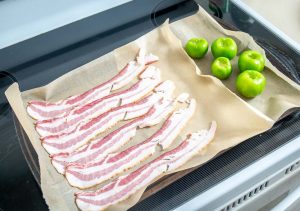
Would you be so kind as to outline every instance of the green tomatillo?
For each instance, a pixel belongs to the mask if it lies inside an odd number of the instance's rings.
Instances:
[[[225,57],[229,59],[230,60],[234,58],[236,56],[237,52],[237,46],[235,42],[232,38],[226,37],[220,37],[213,42],[211,46],[211,51],[214,57],[214,58],[221,57]]]
[[[218,57],[212,62],[211,67],[211,71],[214,76],[222,80],[226,79],[231,75],[232,71],[232,67],[229,59],[225,57]]]
[[[255,70],[260,72],[263,71],[265,63],[265,59],[264,59],[263,55],[256,51],[252,50],[246,50],[248,51],[244,51],[240,56],[238,62],[238,66],[240,70],[240,72],[242,72],[246,70]]]
[[[202,38],[192,38],[186,43],[185,48],[186,51],[189,56],[195,59],[199,59],[203,57],[204,57],[208,50],[209,45],[206,39]]]
[[[262,93],[265,88],[266,82],[266,80],[264,76],[260,72],[253,70],[245,70],[245,71],[239,74],[236,80],[236,89],[244,96],[248,98],[252,98]]]

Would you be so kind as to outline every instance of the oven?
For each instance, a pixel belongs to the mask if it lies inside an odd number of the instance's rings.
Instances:
[[[3,31],[0,35],[0,110],[0,189],[1,193],[0,202],[0,210],[47,210],[47,206],[42,196],[39,178],[40,174],[37,156],[17,119],[11,109],[4,95],[4,91],[14,82],[19,82],[21,91],[44,85],[64,74],[137,38],[160,25],[168,18],[172,22],[196,13],[198,9],[198,4],[208,12],[225,28],[244,31],[253,36],[255,40],[266,52],[268,58],[279,70],[296,82],[300,84],[300,57],[299,50],[293,46],[254,16],[236,1],[197,0],[163,0],[145,1],[139,0],[125,1],[104,1],[100,3],[96,1],[88,1],[84,4],[80,1],[68,1],[64,3],[57,1],[55,6],[44,1],[35,6],[30,5],[30,1],[19,2],[6,0],[0,2],[0,11],[19,6],[32,11],[38,6],[49,9],[35,14],[21,21],[20,17],[11,19],[12,15],[2,13],[5,24],[0,24]],[[300,188],[300,109],[294,109],[287,112],[270,130],[251,138],[223,153],[200,167],[190,170],[175,181],[157,189],[129,210],[268,210],[272,208],[279,210],[289,209],[295,210],[299,209]],[[21,10],[20,16],[26,14]],[[14,23],[15,27],[9,24]]]

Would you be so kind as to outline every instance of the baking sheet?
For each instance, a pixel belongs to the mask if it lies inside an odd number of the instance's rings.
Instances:
[[[62,175],[58,174],[50,162],[48,155],[41,145],[39,137],[34,128],[33,121],[27,114],[25,109],[28,101],[33,100],[41,100],[54,101],[65,98],[71,95],[80,93],[108,79],[117,73],[126,63],[134,58],[140,47],[144,47],[147,51],[159,56],[160,60],[155,65],[161,69],[163,79],[173,80],[176,84],[176,94],[187,92],[197,100],[197,111],[192,119],[176,140],[172,147],[177,146],[187,133],[193,132],[209,126],[209,121],[217,120],[218,128],[214,141],[210,144],[204,152],[187,163],[180,169],[185,169],[199,165],[211,159],[218,153],[270,128],[281,114],[288,109],[300,105],[300,99],[299,86],[283,75],[268,62],[264,73],[267,79],[267,87],[263,95],[252,100],[240,99],[232,86],[235,76],[233,75],[230,80],[224,83],[214,77],[207,75],[211,61],[210,52],[203,60],[195,62],[187,56],[181,46],[191,37],[200,36],[207,38],[210,42],[215,38],[226,34],[232,36],[237,42],[240,52],[245,48],[256,49],[263,52],[253,41],[251,37],[243,33],[227,31],[217,24],[201,7],[197,14],[174,23],[170,25],[167,23],[140,38],[66,74],[45,86],[27,91],[20,92],[18,84],[14,84],[7,89],[6,95],[11,106],[38,154],[41,174],[41,188],[46,202],[51,210],[76,210],[73,193],[79,190],[71,187]],[[146,187],[133,196],[118,204],[109,208],[112,210],[127,209],[137,203]],[[154,129],[139,130],[131,145],[140,142],[150,135]]]

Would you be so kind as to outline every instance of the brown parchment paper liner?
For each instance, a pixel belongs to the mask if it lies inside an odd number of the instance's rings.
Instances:
[[[261,96],[252,100],[244,101],[226,87],[231,87],[231,81],[225,82],[225,86],[216,78],[205,75],[198,75],[202,70],[203,74],[207,73],[211,59],[209,55],[204,59],[197,63],[200,69],[195,64],[193,60],[188,57],[182,48],[181,43],[194,36],[203,36],[211,41],[216,37],[226,34],[232,36],[236,40],[240,50],[246,48],[257,49],[264,52],[253,42],[252,38],[243,33],[231,32],[223,29],[207,14],[200,8],[199,13],[171,24],[171,30],[167,23],[136,40],[114,51],[68,73],[45,86],[23,92],[19,90],[18,84],[14,84],[7,89],[6,95],[10,104],[23,127],[38,155],[41,175],[41,190],[50,210],[76,210],[73,193],[79,190],[71,187],[62,175],[58,174],[50,162],[48,155],[41,145],[39,137],[34,128],[33,121],[26,113],[25,106],[29,100],[36,99],[51,101],[58,100],[91,88],[111,77],[129,61],[133,59],[140,47],[145,47],[147,51],[159,56],[161,60],[154,65],[161,69],[163,79],[173,80],[176,84],[176,94],[187,92],[197,100],[197,110],[194,116],[171,147],[175,147],[184,139],[186,134],[208,127],[211,120],[217,120],[218,128],[214,140],[201,155],[197,156],[179,169],[185,169],[199,165],[211,159],[218,153],[270,128],[274,122],[283,112],[292,107],[299,106],[300,102],[299,87],[279,72],[268,62],[265,72],[268,82],[265,93]],[[109,210],[125,210],[137,203],[146,187],[117,205],[110,206]],[[135,144],[150,136],[154,129],[144,129],[138,131],[131,145]]]

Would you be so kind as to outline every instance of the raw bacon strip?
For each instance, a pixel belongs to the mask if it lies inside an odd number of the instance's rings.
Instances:
[[[149,96],[139,101],[132,103],[127,104],[113,109],[98,116],[83,124],[79,124],[76,129],[71,132],[58,135],[48,136],[41,139],[44,147],[49,154],[55,154],[65,152],[71,152],[85,144],[94,137],[99,134],[103,132],[114,125],[121,120],[125,120],[141,116],[147,113],[152,106],[160,100],[162,99],[161,93],[154,93]]]
[[[145,49],[141,49],[137,58],[136,61],[132,61],[127,64],[118,74],[111,79],[79,95],[72,96],[54,103],[42,101],[32,101],[28,103],[27,110],[28,114],[33,118],[39,120],[50,119],[62,116],[69,111],[74,107],[78,105],[84,105],[96,99],[99,99],[107,95],[112,91],[123,87],[130,82],[139,74],[145,69],[146,65],[150,64],[157,61],[159,58],[151,54],[146,56],[144,50]]]
[[[193,115],[196,107],[196,101],[192,99],[188,108],[179,110],[175,112],[168,118],[160,129],[149,138],[143,142],[137,145],[131,147],[121,152],[115,154],[111,154],[99,159],[95,162],[87,165],[75,165],[67,166],[65,176],[69,183],[73,186],[82,189],[88,188],[101,183],[112,178],[120,174],[129,169],[133,168],[147,158],[151,156],[155,153],[157,146],[161,146],[162,150],[166,149],[170,146],[182,129],[190,119]]]
[[[112,153],[118,150],[135,136],[137,128],[146,127],[152,126],[157,124],[165,117],[174,110],[174,104],[175,104],[173,100],[163,99],[162,102],[159,102],[152,107],[144,116],[137,118],[105,136],[105,137],[93,140],[91,143],[85,145],[71,153],[64,153],[58,154],[51,156],[51,161],[53,165],[59,173],[64,174],[65,172],[65,167],[68,165],[81,165],[89,163],[102,157],[107,154]]]
[[[106,185],[102,188],[96,191],[88,191],[75,194],[76,199],[75,200],[77,205],[80,210],[103,210],[126,199],[151,183],[165,173],[171,172],[179,168],[205,148],[213,139],[216,129],[216,122],[212,122],[211,126],[209,130],[202,130],[199,132],[190,134],[179,146],[172,150],[163,154],[156,159],[127,175],[120,177],[116,180]]]
[[[126,90],[103,97],[83,106],[79,106],[75,108],[64,116],[49,120],[37,121],[36,126],[36,130],[42,137],[51,135],[55,135],[72,131],[80,123],[85,122],[111,109],[121,105],[134,102],[139,99],[146,95],[154,89],[160,82],[160,71],[156,68],[150,65],[145,71],[150,78],[143,78]]]

